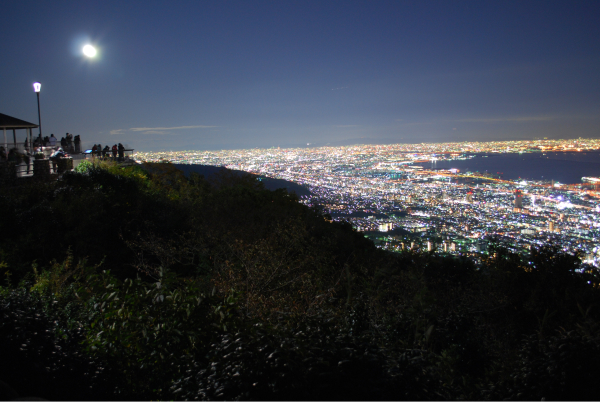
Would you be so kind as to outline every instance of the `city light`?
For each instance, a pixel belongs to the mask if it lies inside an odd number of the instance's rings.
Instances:
[[[167,160],[176,163],[220,166],[297,183],[309,189],[313,194],[301,197],[300,202],[312,207],[317,206],[335,221],[346,221],[370,238],[380,247],[393,251],[399,251],[414,247],[436,252],[468,256],[476,261],[485,253],[491,237],[512,251],[528,253],[532,248],[551,243],[566,251],[581,250],[594,265],[599,266],[600,252],[593,251],[600,233],[600,178],[586,176],[582,182],[567,184],[552,181],[550,177],[559,169],[544,173],[543,179],[504,178],[502,172],[476,172],[454,168],[442,169],[439,164],[455,161],[469,161],[477,155],[482,159],[493,154],[541,155],[550,152],[570,152],[574,149],[597,152],[600,148],[600,139],[546,140],[528,141],[374,145],[359,145],[340,147],[198,151],[138,153],[135,159],[147,161]],[[430,163],[434,157],[437,161],[436,166]]]

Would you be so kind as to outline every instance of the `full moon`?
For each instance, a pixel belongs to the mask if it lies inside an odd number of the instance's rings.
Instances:
[[[91,58],[95,57],[97,53],[96,49],[93,46],[88,44],[89,45],[85,45],[82,50],[84,55]]]

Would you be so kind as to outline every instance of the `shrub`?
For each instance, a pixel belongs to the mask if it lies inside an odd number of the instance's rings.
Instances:
[[[58,336],[56,317],[44,313],[45,305],[55,306],[56,300],[48,300],[36,293],[29,293],[23,288],[12,290],[0,289],[0,354],[2,362],[0,366],[0,378],[17,392],[21,397],[32,396],[45,398],[51,400],[97,400],[108,399],[112,392],[110,384],[113,373],[100,359],[91,358],[82,351],[79,344],[84,338],[84,330],[80,327],[67,331],[61,331],[62,336]]]
[[[420,350],[383,350],[372,343],[373,338],[350,336],[345,328],[337,326],[320,316],[296,326],[283,325],[272,329],[259,324],[244,331],[222,335],[211,347],[206,359],[187,359],[187,369],[185,375],[174,383],[172,389],[174,399],[227,400],[374,400],[437,399],[447,397],[436,377],[435,366],[429,362],[427,352]]]
[[[88,172],[92,169],[93,169],[93,164],[86,160],[82,160],[74,169],[75,172],[80,174],[84,174]]]
[[[528,336],[523,339],[518,356],[517,364],[505,379],[489,387],[484,396],[491,399],[530,400],[597,400],[600,393],[600,386],[597,379],[600,374],[600,335],[587,335],[579,331],[560,331],[555,335],[541,340],[537,335]]]
[[[90,355],[103,358],[122,373],[122,392],[130,393],[139,399],[164,397],[172,378],[180,373],[180,360],[188,355],[204,354],[215,337],[223,331],[235,328],[235,296],[229,295],[224,301],[214,295],[204,295],[193,280],[178,280],[171,274],[162,274],[157,282],[147,282],[140,278],[117,280],[108,270],[96,275],[91,275],[81,284],[77,293],[82,297],[86,294],[90,329],[86,332],[85,349]]]

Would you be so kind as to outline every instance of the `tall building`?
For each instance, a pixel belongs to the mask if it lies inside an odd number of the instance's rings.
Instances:
[[[517,189],[516,188],[515,193],[514,208],[519,210],[523,208],[522,194],[521,190]]]
[[[554,222],[552,221],[548,221],[548,230],[552,232],[554,231]]]
[[[466,201],[469,203],[473,203],[473,192],[470,190],[467,192]]]

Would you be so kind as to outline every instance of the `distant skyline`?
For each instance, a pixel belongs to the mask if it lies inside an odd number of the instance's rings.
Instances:
[[[183,1],[9,1],[2,3],[3,21],[0,30],[4,58],[0,68],[0,112],[37,124],[37,105],[32,82],[43,83],[40,96],[43,134],[61,137],[67,132],[80,135],[85,143],[111,144],[120,142],[140,151],[232,149],[363,143],[403,143],[514,140],[537,138],[600,138],[600,1]],[[83,57],[82,47],[89,42],[99,51],[95,59]]]

